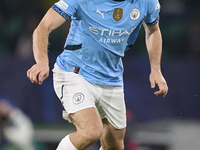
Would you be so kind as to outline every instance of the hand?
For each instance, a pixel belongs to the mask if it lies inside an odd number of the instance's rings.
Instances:
[[[150,78],[151,88],[155,88],[156,84],[158,85],[159,89],[158,91],[154,92],[155,95],[160,96],[162,95],[164,97],[166,96],[168,92],[168,88],[167,83],[164,78],[161,72],[159,71],[152,71],[149,78],[149,80]]]
[[[49,66],[45,63],[38,63],[34,65],[27,71],[27,76],[31,81],[33,83],[37,83],[35,84],[39,83],[41,85],[45,79],[49,76]]]

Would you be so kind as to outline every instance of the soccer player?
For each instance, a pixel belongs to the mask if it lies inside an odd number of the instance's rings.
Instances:
[[[10,149],[6,146],[8,143],[14,147],[16,146],[17,147],[21,149],[19,150],[33,150],[35,149],[33,145],[34,131],[33,125],[29,117],[17,107],[12,104],[6,99],[0,97],[0,130],[2,130],[3,137],[0,136],[0,140],[5,142],[0,143],[0,149]]]
[[[123,68],[121,59],[124,55],[124,52],[128,50],[135,41],[142,24],[144,26],[146,34],[146,44],[149,56],[151,69],[150,77],[151,88],[154,88],[157,83],[159,90],[155,91],[155,95],[165,97],[168,91],[168,86],[162,74],[160,65],[162,48],[162,39],[159,27],[159,17],[160,5],[158,0],[60,0],[49,9],[33,33],[33,49],[36,62],[26,73],[31,82],[41,84],[49,76],[48,43],[48,37],[51,32],[63,24],[67,19],[71,18],[71,26],[64,46],[64,50],[57,58],[53,71],[54,88],[57,95],[61,101],[65,109],[63,114],[65,119],[73,123],[76,127],[77,131],[63,138],[59,144],[56,150],[81,150],[85,149],[95,142],[100,139],[101,143],[101,150],[124,150],[124,139],[126,127],[126,114],[123,87]]]

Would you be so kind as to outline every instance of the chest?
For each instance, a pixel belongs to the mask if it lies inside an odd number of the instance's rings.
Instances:
[[[82,6],[81,14],[83,19],[87,26],[94,28],[97,28],[101,30],[105,30],[105,31],[101,31],[101,33],[104,33],[106,30],[111,36],[112,32],[111,30],[120,30],[130,32],[135,28],[145,19],[146,15],[146,11],[143,5],[139,3],[131,3],[127,1],[121,2],[111,2],[111,0],[103,1],[99,1],[93,0],[95,1],[90,0],[87,4],[83,5]]]

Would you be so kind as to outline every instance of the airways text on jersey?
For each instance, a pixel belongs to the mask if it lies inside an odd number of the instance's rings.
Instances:
[[[136,27],[133,28],[129,30],[116,30],[108,29],[104,29],[93,27],[89,27],[89,29],[91,33],[96,35],[99,39],[98,41],[104,43],[120,43],[125,41],[130,35],[134,30]]]

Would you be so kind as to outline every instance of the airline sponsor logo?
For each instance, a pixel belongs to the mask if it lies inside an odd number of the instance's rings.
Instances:
[[[127,38],[128,40],[128,38],[133,31],[134,31],[135,27],[129,30],[120,30],[104,29],[92,27],[89,27],[90,32],[96,35],[99,35],[100,37],[98,41],[102,43],[119,43],[124,42]]]

